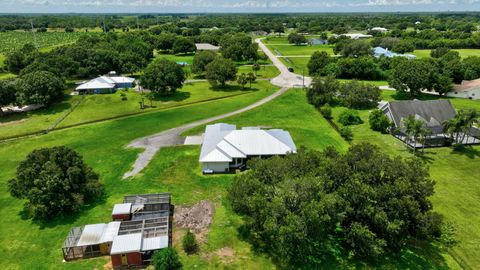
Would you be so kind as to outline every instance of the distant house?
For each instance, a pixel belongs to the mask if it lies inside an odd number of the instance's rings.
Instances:
[[[107,75],[98,77],[87,82],[83,82],[78,86],[76,87],[75,92],[78,94],[97,94],[112,93],[119,89],[130,88],[134,86],[135,79],[130,77],[118,76],[115,72],[111,72]]]
[[[195,46],[197,51],[217,51],[221,48],[218,46],[216,46],[209,43],[196,43]]]
[[[389,30],[383,27],[374,27],[369,30],[374,31],[375,31],[383,33],[388,31]]]
[[[324,39],[314,38],[310,38],[308,42],[311,45],[323,45],[328,44],[328,40]]]
[[[257,31],[252,32],[253,35],[258,36],[267,36],[268,34],[268,32],[261,30]]]
[[[476,100],[476,99],[480,99],[480,79],[475,79],[477,80],[471,80],[469,81],[465,80],[460,84],[454,85],[453,90],[452,92],[447,93],[447,96],[454,97],[473,99]]]
[[[374,36],[367,34],[363,34],[357,33],[355,34],[342,34],[339,36],[344,36],[348,37],[352,39],[366,39],[371,38]]]
[[[379,58],[383,56],[386,57],[390,58],[395,57],[404,57],[409,59],[413,59],[417,57],[416,56],[412,54],[402,54],[396,53],[384,48],[380,47],[376,47],[372,50],[374,50],[374,57]]]
[[[147,194],[124,196],[123,203],[114,205],[112,213],[113,222],[88,225],[71,229],[65,241],[62,249],[65,261],[109,255],[111,255],[113,269],[122,269],[126,267],[139,267],[149,263],[151,257],[155,251],[172,245],[172,230],[173,206],[171,205],[170,194],[166,193],[159,194]]]
[[[206,128],[199,161],[201,161],[203,173],[228,172],[234,169],[244,167],[249,159],[256,157],[268,157],[281,155],[285,155],[289,153],[296,153],[297,149],[288,131],[277,129],[265,130],[255,127],[247,127],[237,130],[235,125],[219,123],[220,124],[208,125]]]
[[[393,123],[392,134],[406,143],[413,147],[422,147],[443,146],[449,141],[449,135],[444,132],[444,122],[451,119],[456,116],[456,112],[449,100],[429,100],[425,101],[415,100],[410,100],[408,101],[396,101],[385,103],[380,108]],[[410,116],[414,116],[415,119],[422,121],[429,130],[429,134],[427,135],[423,144],[419,142],[408,142],[406,139],[407,136],[403,120]],[[477,138],[467,138],[465,142],[476,143],[480,142]]]

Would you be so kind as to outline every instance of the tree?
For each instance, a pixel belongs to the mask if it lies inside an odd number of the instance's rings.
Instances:
[[[373,55],[373,51],[369,43],[365,41],[361,40],[355,40],[347,43],[343,45],[343,47],[341,51],[341,55],[344,57],[356,57],[367,56],[371,56]]]
[[[339,97],[344,105],[345,105],[349,108],[363,109],[377,106],[380,100],[381,92],[379,88],[375,86],[366,83],[362,83],[354,80],[354,81],[349,82],[342,85],[339,90]]]
[[[8,54],[5,60],[5,64],[8,70],[12,73],[17,74],[24,68],[33,62],[38,52],[36,48],[33,44],[27,43],[21,49],[13,51],[12,53]]]
[[[393,125],[392,124],[389,118],[380,110],[376,109],[377,110],[372,111],[369,116],[369,120],[370,128],[375,131],[378,131],[382,133],[387,133],[389,128]]]
[[[326,75],[326,71],[324,70],[327,65],[333,62],[333,60],[326,51],[317,51],[312,54],[312,55],[307,65],[308,71],[310,75]]]
[[[445,94],[453,90],[452,80],[449,76],[442,74],[440,74],[436,76],[433,86],[434,91],[438,93],[440,96]]]
[[[192,72],[196,74],[201,74],[205,72],[206,68],[207,65],[215,60],[217,56],[217,53],[212,51],[200,51],[195,54],[195,55],[193,59],[192,68]]]
[[[364,122],[363,121],[360,117],[357,111],[353,110],[344,110],[339,116],[339,121],[342,125],[346,126],[353,125],[361,124]]]
[[[198,248],[198,244],[195,236],[189,229],[183,238],[182,243],[184,251],[188,254],[192,254],[197,252]]]
[[[245,86],[248,82],[247,77],[247,75],[245,73],[241,73],[238,77],[237,75],[237,82],[241,87],[243,90]]]
[[[172,61],[163,58],[155,61],[148,65],[140,79],[140,83],[143,87],[161,95],[168,95],[174,93],[177,89],[182,87],[185,80],[186,79],[185,74],[181,66]]]
[[[182,37],[178,37],[173,44],[173,51],[175,54],[182,53],[187,54],[187,53],[196,51],[196,47],[194,42],[191,39]]]
[[[8,184],[8,188],[11,195],[17,198],[27,200],[25,207],[33,218],[46,220],[46,219],[68,214],[78,211],[85,203],[93,201],[103,194],[103,187],[98,180],[98,176],[89,166],[84,163],[82,158],[78,153],[71,149],[64,146],[57,146],[57,147],[37,149],[33,151],[27,156],[26,160],[22,161],[17,168],[16,178],[9,180]]]
[[[406,137],[407,147],[410,141],[414,144],[413,151],[416,152],[416,146],[417,142],[421,142],[419,140],[420,137],[424,141],[423,139],[428,135],[429,131],[429,130],[426,126],[426,125],[423,121],[419,119],[414,119],[416,118],[412,115],[409,116],[403,119],[402,124],[403,127],[405,131]],[[425,143],[422,143],[422,149],[425,145]]]
[[[13,104],[16,102],[15,89],[15,87],[12,81],[4,80],[0,80],[0,117],[1,115],[2,117],[3,113],[2,107],[5,106]]]
[[[288,35],[288,39],[289,43],[291,43],[297,45],[297,46],[303,44],[307,43],[307,40],[304,35],[299,34],[295,33],[292,33]]]
[[[168,33],[161,33],[155,40],[155,45],[154,45],[157,50],[164,51],[168,51],[173,49],[173,45],[176,39],[176,37],[174,34]]]
[[[260,69],[261,68],[259,64],[256,62],[252,65],[252,70],[253,70],[255,75],[257,75],[257,73]]]
[[[344,126],[339,129],[339,132],[342,138],[349,142],[353,140],[353,136],[354,136],[353,132],[351,128],[347,126]]]
[[[227,197],[236,213],[244,216],[244,225],[253,244],[293,269],[322,269],[326,262],[330,263],[343,255],[369,259],[398,252],[407,247],[412,240],[429,240],[441,236],[442,217],[432,211],[432,204],[429,199],[434,190],[434,182],[430,177],[426,164],[416,157],[410,158],[392,157],[373,145],[362,143],[351,147],[345,154],[336,151],[333,147],[329,147],[322,152],[300,149],[297,154],[265,159],[253,159],[249,161],[250,170],[235,177],[232,184],[228,189]],[[330,268],[343,268],[333,266],[329,264]]]
[[[18,82],[17,99],[19,103],[24,105],[33,104],[39,104],[47,106],[58,100],[63,97],[64,93],[64,85],[63,81],[54,74],[50,72],[46,71],[36,71],[25,75],[20,78]]]
[[[426,62],[421,60],[406,60],[399,63],[393,68],[391,77],[389,81],[390,86],[396,89],[396,90],[409,93],[410,96],[416,96],[420,93],[422,89],[428,88],[430,81],[430,75],[432,67]]]
[[[392,51],[394,51],[400,53],[413,52],[415,49],[415,47],[413,43],[409,41],[403,40],[401,40],[393,46]]]
[[[455,117],[446,121],[443,124],[444,132],[449,134],[452,141],[456,143],[460,143],[464,142],[466,136],[470,134],[474,125],[479,123],[480,113],[474,109],[470,109],[468,110],[459,110]]]
[[[182,264],[176,251],[176,250],[170,247],[168,247],[155,251],[155,252],[152,257],[152,264],[155,268],[155,270],[178,270],[183,268]]]
[[[445,47],[438,47],[432,50],[431,49],[430,56],[433,58],[439,58],[446,54],[450,51],[450,49]]]
[[[340,90],[340,85],[337,80],[332,77],[320,78],[322,77],[314,77],[312,83],[308,89],[306,94],[307,96],[308,102],[318,108],[327,103],[332,104],[335,94]]]
[[[207,65],[206,70],[206,77],[213,87],[220,84],[221,88],[225,86],[227,81],[235,80],[237,71],[237,68],[235,64],[232,60],[221,57],[217,57],[214,61]]]
[[[255,82],[257,78],[255,74],[251,72],[250,71],[247,75],[247,80],[249,83],[249,88],[253,87],[252,86],[252,83]]]

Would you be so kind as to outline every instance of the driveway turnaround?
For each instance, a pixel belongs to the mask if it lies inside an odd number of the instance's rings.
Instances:
[[[123,177],[124,179],[135,176],[147,166],[158,151],[163,147],[175,146],[184,144],[185,138],[181,137],[180,134],[190,129],[212,122],[248,111],[264,104],[270,101],[284,93],[290,88],[295,87],[302,87],[302,83],[305,82],[305,86],[309,86],[312,78],[306,77],[304,78],[300,75],[290,72],[286,66],[274,55],[270,51],[261,41],[261,39],[256,39],[256,41],[264,52],[271,60],[276,67],[281,71],[280,75],[272,79],[271,83],[282,88],[278,91],[267,97],[241,109],[220,115],[197,121],[174,128],[149,136],[137,139],[131,142],[127,147],[136,148],[141,148],[145,149],[144,152],[140,153],[134,163],[131,171],[125,173]]]

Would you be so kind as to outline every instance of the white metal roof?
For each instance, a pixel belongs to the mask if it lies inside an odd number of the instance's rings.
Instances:
[[[120,226],[121,222],[117,222],[112,222],[108,223],[106,227],[105,227],[102,235],[100,239],[100,243],[112,242],[115,236],[117,236]]]
[[[123,203],[121,204],[115,204],[113,209],[112,211],[112,215],[116,215],[129,214],[131,213],[131,208],[132,204],[130,203]]]
[[[100,89],[109,89],[114,88],[116,84],[125,83],[133,83],[135,79],[133,78],[121,76],[101,76],[80,85],[75,89],[78,90]]]
[[[83,230],[79,240],[77,244],[77,246],[85,246],[90,245],[99,244],[104,230],[107,225],[103,223],[99,224],[94,224],[86,225]]]
[[[142,234],[140,233],[134,233],[136,234],[132,234],[118,235],[114,237],[110,253],[111,255],[120,254],[124,254],[134,252],[140,252],[142,247]]]
[[[144,238],[142,244],[142,251],[157,250],[159,249],[168,247],[168,236],[166,235],[164,236],[155,237],[149,238]]]
[[[99,224],[92,224],[84,226],[82,233],[78,242],[76,246],[83,246],[94,245],[113,241],[113,239],[118,233],[120,225],[120,222],[111,222],[107,224],[103,223]]]
[[[286,131],[278,129],[268,130],[264,130],[257,128],[248,128],[240,130],[236,130],[234,125],[220,124],[216,124],[207,126],[200,156],[200,162],[230,162],[234,158],[244,158],[248,156],[275,155],[284,155],[290,152],[295,153],[296,147],[289,133]]]
[[[205,43],[196,43],[195,45],[197,50],[219,50],[220,48],[220,47],[212,45],[213,44]]]

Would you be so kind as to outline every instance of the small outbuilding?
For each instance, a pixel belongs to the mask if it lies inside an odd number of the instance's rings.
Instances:
[[[195,46],[197,51],[219,51],[220,47],[218,46],[213,45],[209,43],[196,43]]]
[[[369,30],[374,31],[384,33],[388,31],[389,30],[383,27],[374,27]]]
[[[453,86],[453,91],[447,93],[447,96],[453,97],[466,98],[475,100],[480,99],[480,79],[475,79],[477,80],[463,80],[461,84],[457,84]]]

